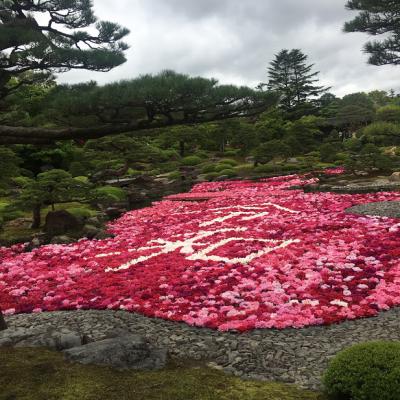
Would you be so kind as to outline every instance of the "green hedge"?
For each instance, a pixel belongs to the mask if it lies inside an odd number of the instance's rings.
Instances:
[[[339,353],[331,362],[323,380],[325,391],[329,399],[336,400],[400,400],[400,342],[381,342],[372,342],[356,345]]]

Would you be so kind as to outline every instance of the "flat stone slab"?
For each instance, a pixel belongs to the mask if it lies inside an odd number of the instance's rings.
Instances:
[[[166,364],[167,354],[167,350],[157,349],[151,349],[144,338],[138,335],[128,334],[124,336],[107,339],[68,349],[64,351],[65,356],[67,360],[84,364],[91,364],[109,366],[121,369],[152,370],[164,368]]]
[[[59,330],[55,328],[47,326],[34,326],[31,327],[10,328],[0,332],[0,347],[8,346],[23,347],[44,347],[55,350],[63,350],[82,345],[85,341],[85,337],[79,333],[64,328]]]
[[[347,209],[345,213],[360,214],[362,215],[377,216],[395,218],[400,218],[400,201],[393,201],[391,202],[382,202],[368,203],[355,206]]]

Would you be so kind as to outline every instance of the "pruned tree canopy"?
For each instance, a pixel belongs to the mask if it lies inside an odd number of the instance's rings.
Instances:
[[[351,0],[347,2],[346,8],[353,11],[359,11],[359,14],[352,20],[345,24],[344,29],[347,32],[363,32],[373,36],[383,35],[382,40],[374,40],[365,44],[364,51],[370,55],[369,59],[369,63],[373,65],[385,65],[389,64],[400,65],[400,2],[397,0]]]
[[[25,79],[24,74],[29,71],[36,72],[35,80],[44,79],[52,72],[63,72],[73,69],[85,69],[99,71],[108,71],[126,61],[124,51],[129,47],[121,40],[130,32],[116,23],[97,20],[93,13],[92,0],[0,0],[0,98],[7,96],[16,87],[8,84],[13,77],[19,77],[19,85],[34,83],[29,79]]]
[[[145,75],[133,80],[116,83],[100,87],[94,82],[71,86],[61,86],[53,88],[47,84],[38,109],[45,114],[46,128],[40,123],[27,124],[25,120],[15,121],[15,112],[12,119],[5,116],[0,119],[0,144],[47,144],[59,140],[100,138],[107,135],[125,133],[180,124],[192,124],[257,114],[265,110],[275,103],[275,95],[268,93],[258,93],[248,88],[217,84],[216,80],[190,77],[166,70],[158,75]],[[76,68],[100,71],[107,71],[125,62],[124,52],[128,47],[122,40],[129,31],[114,23],[101,21],[97,23],[92,8],[92,0],[0,0],[0,97],[2,110],[7,109],[11,94],[17,94],[25,84],[37,84],[47,78],[51,72],[62,72]],[[43,13],[47,18],[47,23],[37,22],[43,20]]]
[[[157,75],[146,75],[133,80],[110,84],[101,87],[94,83],[79,85],[57,87],[42,101],[48,122],[52,120],[53,128],[10,126],[0,125],[0,144],[35,144],[46,143],[57,140],[99,138],[107,135],[133,132],[182,124],[193,124],[238,117],[244,117],[261,113],[276,103],[277,96],[269,92],[259,92],[246,87],[237,87],[229,85],[218,85],[216,80],[197,77],[191,77],[170,71],[165,71]]]

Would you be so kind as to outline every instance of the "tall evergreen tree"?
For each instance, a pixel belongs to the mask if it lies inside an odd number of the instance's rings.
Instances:
[[[317,97],[329,89],[315,84],[320,80],[317,77],[320,72],[312,72],[314,64],[307,65],[307,60],[308,56],[298,49],[287,50],[285,49],[278,53],[270,64],[268,71],[269,75],[269,81],[267,85],[268,89],[279,93],[281,106],[287,111],[292,111],[311,102]]]
[[[367,42],[364,48],[365,53],[370,54],[369,63],[373,65],[385,65],[389,64],[400,65],[400,2],[397,0],[351,0],[346,3],[346,8],[352,11],[359,11],[359,14],[352,20],[346,23],[344,27],[345,32],[364,32],[374,36],[383,35],[384,39]]]

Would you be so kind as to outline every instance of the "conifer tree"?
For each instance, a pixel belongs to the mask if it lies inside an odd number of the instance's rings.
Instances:
[[[315,84],[320,80],[317,77],[320,72],[312,72],[313,64],[308,65],[307,60],[308,56],[298,49],[287,50],[285,49],[278,53],[272,61],[268,70],[269,76],[269,81],[267,85],[268,89],[280,93],[280,103],[282,108],[287,111],[292,111],[297,108],[311,102],[320,95],[329,89]]]
[[[388,65],[386,64],[400,65],[400,2],[397,0],[351,0],[346,3],[346,8],[352,11],[359,11],[359,14],[352,20],[346,23],[344,27],[345,32],[363,32],[373,36],[383,35],[382,40],[368,41],[364,47],[364,52],[369,54],[369,63],[373,65]]]
[[[0,0],[0,99],[6,96],[21,85],[32,83],[32,76],[34,80],[46,79],[51,72],[63,72],[73,69],[84,69],[98,71],[108,71],[126,61],[124,51],[129,47],[121,40],[130,32],[116,23],[105,21],[98,21],[93,12],[93,4],[91,0]],[[11,78],[18,78],[18,85],[10,85]],[[35,75],[25,74],[34,71]]]

